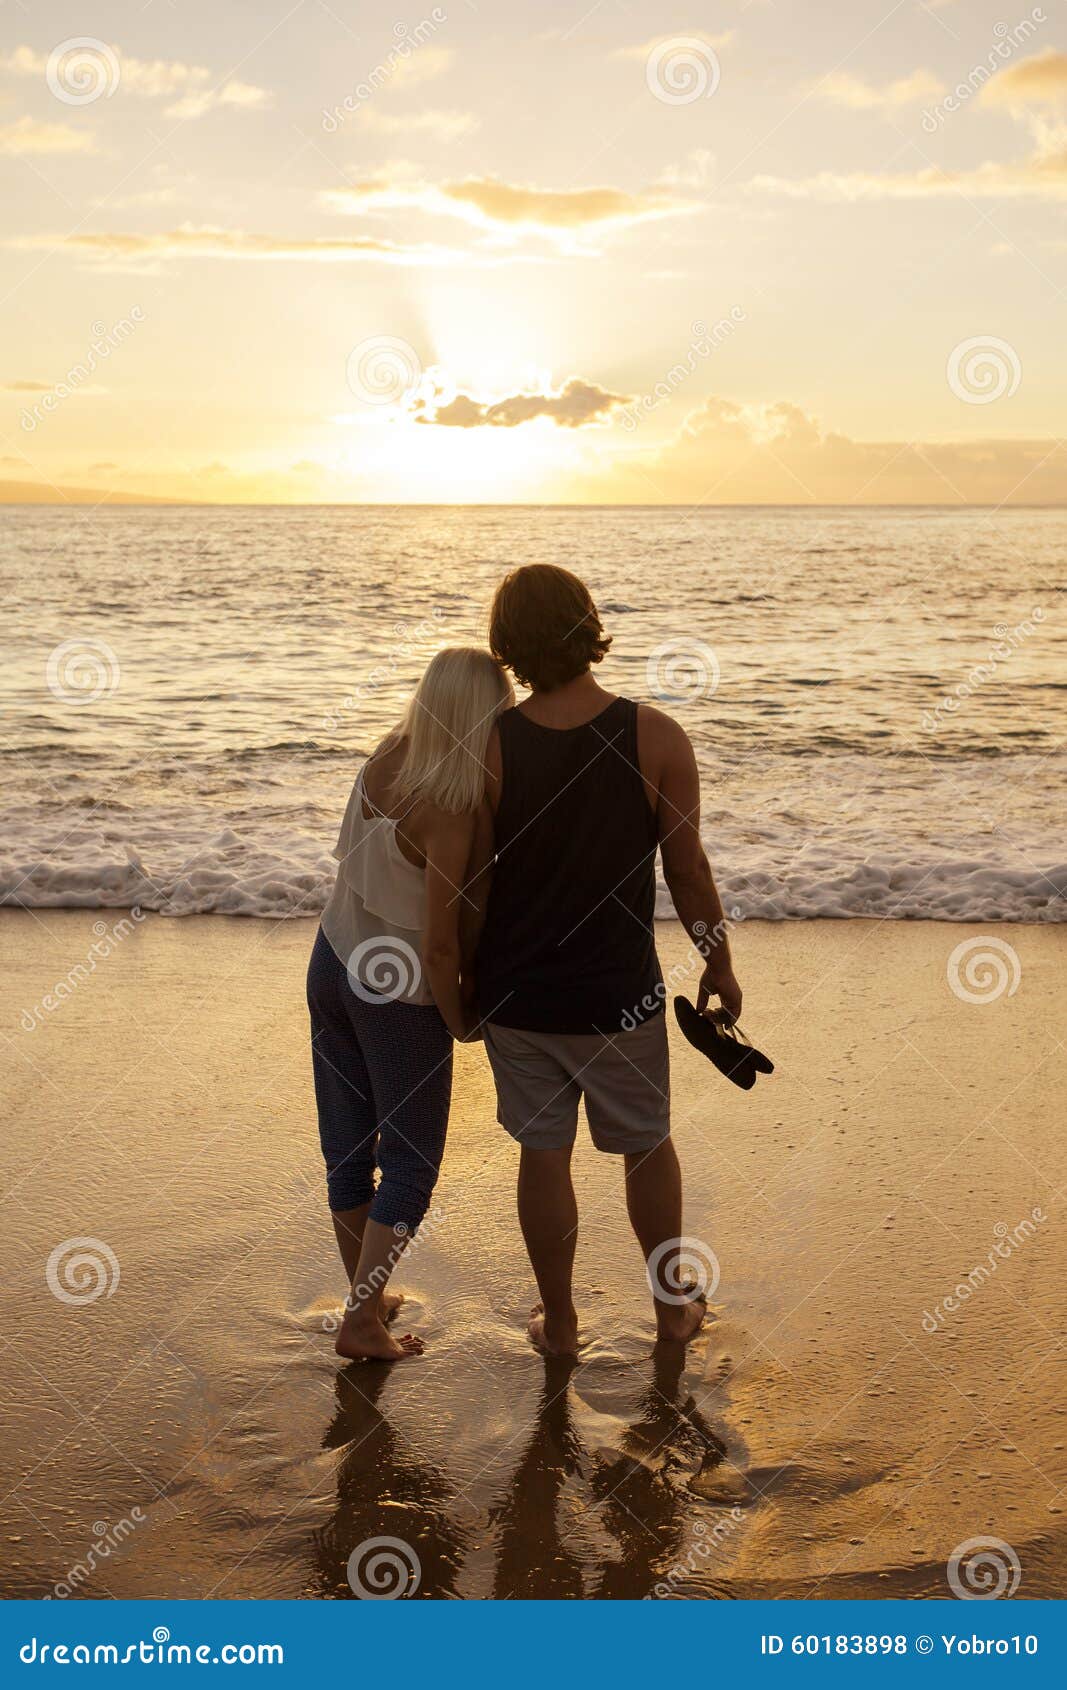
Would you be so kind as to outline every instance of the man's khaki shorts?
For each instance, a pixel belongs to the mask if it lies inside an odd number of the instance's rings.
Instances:
[[[489,1023],[485,1030],[485,1044],[496,1082],[499,1123],[523,1146],[535,1149],[563,1149],[575,1142],[579,1100],[584,1097],[591,1137],[598,1150],[618,1154],[648,1152],[670,1134],[669,1058],[665,1014],[659,1013],[638,1027],[609,1035],[534,1032]]]

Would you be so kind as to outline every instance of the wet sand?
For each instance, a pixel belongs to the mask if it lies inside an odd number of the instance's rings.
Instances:
[[[369,1538],[397,1538],[417,1558],[423,1598],[947,1596],[946,1563],[968,1539],[995,1537],[1019,1559],[1021,1597],[1067,1595],[1067,1424],[1063,1167],[1062,928],[996,926],[1021,967],[1017,990],[977,1004],[955,996],[946,979],[950,953],[980,930],[938,923],[746,923],[735,938],[749,1031],[779,1065],[750,1095],[734,1090],[672,1032],[675,1133],[687,1183],[686,1232],[712,1248],[722,1269],[707,1330],[685,1358],[652,1352],[641,1264],[624,1219],[619,1167],[582,1141],[575,1165],[582,1215],[576,1282],[587,1342],[579,1367],[546,1363],[528,1348],[522,1324],[534,1291],[512,1211],[516,1151],[496,1125],[481,1048],[460,1049],[450,1141],[433,1223],[399,1276],[427,1355],[394,1368],[338,1365],[327,1329],[344,1293],[325,1208],[311,1097],[302,981],[314,923],[146,917],[51,1010],[43,996],[87,957],[102,912],[0,913],[0,1019],[4,1040],[3,1236],[4,1596],[349,1597],[348,1556]],[[119,1268],[93,1244],[106,1287],[90,1301],[66,1302],[48,1287],[45,1267],[57,1245],[80,1237],[106,1244]],[[688,954],[677,927],[662,927],[665,968]]]

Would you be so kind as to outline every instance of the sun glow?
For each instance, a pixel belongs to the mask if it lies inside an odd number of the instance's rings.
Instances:
[[[417,422],[412,415],[398,415],[375,426],[361,426],[353,431],[352,442],[333,460],[337,471],[363,488],[371,487],[375,498],[413,502],[502,502],[546,497],[562,473],[576,471],[585,455],[580,441],[546,421],[536,421],[515,429],[485,427],[473,429],[437,427]]]

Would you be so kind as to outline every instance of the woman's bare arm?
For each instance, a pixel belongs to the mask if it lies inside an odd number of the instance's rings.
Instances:
[[[461,976],[463,957],[461,938],[462,912],[466,898],[467,870],[474,842],[476,817],[472,814],[456,816],[434,809],[426,816],[422,843],[426,858],[426,914],[422,959],[426,980],[445,1022],[456,1039],[463,1040],[469,1036],[471,1019],[462,999]]]

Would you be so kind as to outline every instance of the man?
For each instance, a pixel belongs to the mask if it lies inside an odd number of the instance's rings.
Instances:
[[[521,1146],[518,1197],[520,1223],[541,1296],[528,1327],[533,1344],[550,1353],[575,1354],[579,1335],[571,1285],[578,1217],[569,1168],[582,1096],[595,1146],[623,1157],[628,1215],[650,1271],[658,1339],[686,1343],[698,1330],[706,1309],[699,1299],[681,1301],[670,1271],[682,1230],[681,1172],[669,1133],[669,1070],[663,988],[654,935],[656,849],[676,911],[705,960],[697,998],[702,1013],[714,994],[731,1020],[740,1015],[741,991],[733,972],[720,900],[699,835],[699,776],[689,737],[669,716],[604,690],[591,673],[611,645],[585,584],[564,569],[535,564],[510,573],[497,591],[491,612],[490,645],[494,655],[532,690],[529,698],[500,717],[489,742],[487,796],[494,820],[496,856],[476,968],[478,1008],[497,1087],[499,1120]]]

